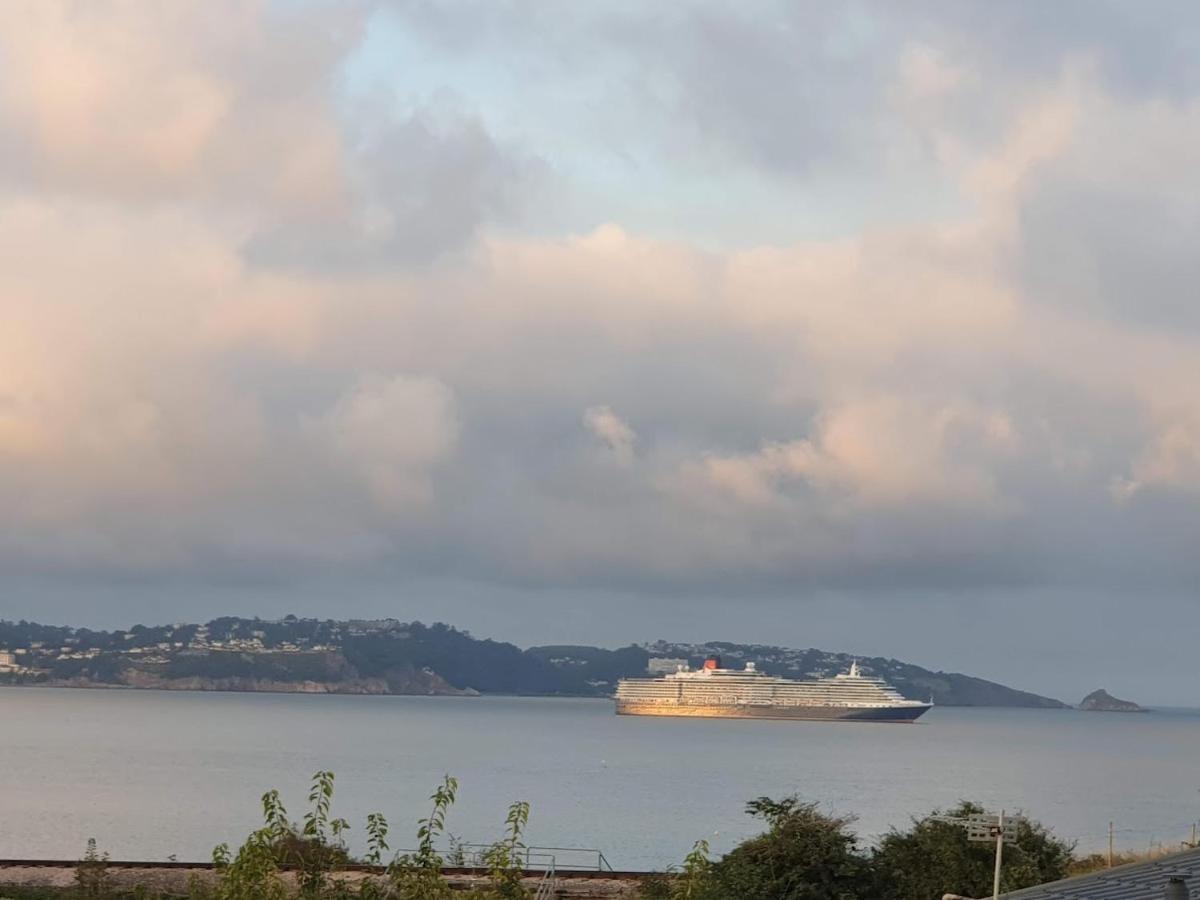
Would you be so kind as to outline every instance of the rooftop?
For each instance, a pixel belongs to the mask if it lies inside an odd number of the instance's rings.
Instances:
[[[1189,849],[1181,852],[1165,855],[1149,861],[1133,863],[1089,874],[1003,894],[1004,900],[1099,900],[1163,900],[1168,880],[1174,876],[1186,879],[1190,898],[1200,900],[1200,849]]]

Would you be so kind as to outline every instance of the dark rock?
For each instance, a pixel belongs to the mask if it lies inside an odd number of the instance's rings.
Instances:
[[[1139,712],[1146,711],[1143,707],[1133,702],[1116,698],[1109,694],[1103,689],[1099,689],[1086,696],[1079,705],[1079,709],[1090,711]]]

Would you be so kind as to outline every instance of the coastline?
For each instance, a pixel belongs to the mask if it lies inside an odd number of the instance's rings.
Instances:
[[[281,694],[321,696],[395,697],[418,698],[479,699],[495,698],[508,699],[590,701],[612,703],[612,695],[491,692],[482,692],[470,688],[446,692],[333,690],[304,690],[280,688],[192,687],[151,685],[137,685],[97,682],[75,683],[61,680],[17,683],[0,682],[0,689],[40,689],[162,693]]]

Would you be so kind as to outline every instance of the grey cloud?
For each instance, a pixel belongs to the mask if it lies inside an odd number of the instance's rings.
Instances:
[[[807,174],[816,165],[873,155],[878,134],[871,124],[881,106],[879,79],[892,59],[866,50],[851,15],[846,17],[816,3],[735,11],[726,5],[677,7],[672,14],[619,23],[611,31],[614,40],[629,51],[636,48],[638,68],[650,84],[663,84],[657,103],[686,125],[682,135],[668,137],[669,152],[680,160],[706,153],[747,158],[755,165],[782,174]]]
[[[1126,183],[1082,184],[1067,173],[1051,180],[1022,206],[1023,236],[1022,269],[1031,296],[1051,305],[1068,305],[1105,318],[1166,328],[1200,329],[1200,304],[1196,303],[1195,289],[1200,280],[1200,259],[1191,251],[1200,239],[1200,201],[1191,190],[1180,190],[1177,173],[1171,170],[1156,186],[1155,161],[1148,158],[1142,176]]]
[[[1054,78],[1065,60],[1073,56],[1095,56],[1101,63],[1105,87],[1135,96],[1191,96],[1200,86],[1200,72],[1195,53],[1200,33],[1194,5],[1183,0],[1160,0],[1134,5],[1115,0],[1067,0],[1054,4],[1022,3],[993,4],[983,0],[932,0],[891,8],[895,29],[972,54],[974,60],[988,69],[1021,80]],[[863,8],[883,10],[886,4],[868,4]]]
[[[405,115],[377,106],[360,110],[361,119],[347,145],[345,162],[350,180],[348,205],[339,215],[318,221],[283,220],[270,225],[250,239],[245,250],[255,264],[321,269],[353,267],[379,268],[397,264],[426,263],[468,246],[482,226],[517,219],[525,196],[545,174],[545,164],[529,154],[497,143],[478,119],[454,109],[451,102],[429,106]]]

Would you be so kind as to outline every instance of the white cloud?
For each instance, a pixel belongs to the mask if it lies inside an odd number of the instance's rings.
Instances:
[[[364,376],[319,423],[335,450],[370,487],[375,500],[385,507],[400,508],[414,504],[427,505],[433,500],[432,469],[452,453],[459,436],[453,393],[436,378],[398,375],[393,377]]]
[[[617,462],[623,465],[629,465],[633,458],[636,435],[632,428],[607,406],[593,406],[586,410],[583,419],[585,426],[610,451]]]
[[[1006,414],[963,407],[924,407],[905,398],[883,395],[847,403],[826,412],[817,423],[815,438],[768,444],[751,454],[715,455],[684,465],[685,484],[706,483],[708,487],[753,507],[784,502],[850,504],[858,508],[895,507],[916,504],[968,509],[984,515],[1004,508],[990,467],[996,453],[1004,453],[1013,446],[1012,427]],[[789,484],[802,484],[816,493],[797,497],[789,490]]]
[[[1113,494],[1119,500],[1124,501],[1147,489],[1156,489],[1168,491],[1200,492],[1200,429],[1195,422],[1169,421],[1149,442],[1133,462],[1128,476],[1115,479],[1113,483]]]

